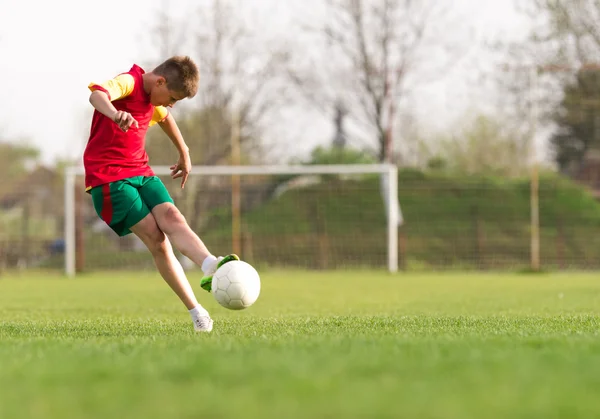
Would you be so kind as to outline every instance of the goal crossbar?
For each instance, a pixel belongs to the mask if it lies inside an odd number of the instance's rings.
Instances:
[[[292,174],[296,175],[353,174],[380,174],[386,177],[386,183],[384,181],[387,218],[387,237],[388,271],[397,273],[398,267],[398,233],[399,215],[398,206],[393,204],[398,202],[398,175],[397,166],[390,164],[336,164],[334,165],[265,165],[243,166],[194,166],[192,170],[193,175],[229,176],[234,175],[281,175]],[[82,166],[74,166],[65,168],[65,274],[70,277],[75,275],[76,266],[75,229],[75,194],[76,176],[85,174]],[[156,175],[171,175],[171,169],[167,166],[154,166],[153,170]]]

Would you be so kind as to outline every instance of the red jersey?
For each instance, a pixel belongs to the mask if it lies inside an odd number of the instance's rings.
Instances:
[[[116,109],[130,113],[139,124],[138,129],[132,126],[127,132],[123,132],[116,123],[96,110],[94,111],[89,139],[83,156],[85,172],[86,190],[97,186],[135,176],[153,176],[154,174],[148,163],[148,156],[145,150],[145,135],[149,126],[161,121],[167,117],[168,111],[162,106],[154,107],[150,102],[150,95],[143,90],[143,78],[144,70],[135,64],[129,72],[121,74],[113,79],[101,84],[91,83],[88,87],[91,91],[100,90],[106,93]]]

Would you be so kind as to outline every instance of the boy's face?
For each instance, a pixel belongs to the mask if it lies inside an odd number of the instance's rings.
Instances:
[[[185,95],[179,92],[173,91],[168,89],[166,80],[162,77],[159,77],[150,92],[150,101],[153,106],[163,106],[171,108],[176,102],[185,98]]]

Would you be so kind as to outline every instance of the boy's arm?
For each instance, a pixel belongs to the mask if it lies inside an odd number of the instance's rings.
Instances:
[[[163,130],[171,140],[179,152],[180,156],[177,164],[170,167],[172,171],[171,175],[173,179],[182,178],[181,186],[183,189],[192,167],[188,146],[186,144],[173,116],[169,113],[162,121],[158,123]]]
[[[91,93],[89,100],[93,107],[99,112],[118,124],[121,129],[125,132],[132,126],[138,127],[138,123],[131,114],[123,111],[118,111],[111,102],[108,95],[104,92],[100,90],[96,90]]]

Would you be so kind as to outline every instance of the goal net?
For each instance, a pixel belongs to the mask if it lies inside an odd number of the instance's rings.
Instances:
[[[245,260],[257,267],[304,269],[386,268],[393,273],[398,269],[398,226],[400,219],[397,192],[397,168],[387,164],[368,165],[236,166],[195,166],[184,189],[180,189],[180,180],[171,180],[169,167],[154,167],[155,174],[163,180],[176,204],[192,228],[214,254],[221,255],[236,252]],[[65,271],[70,277],[81,271],[154,269],[152,258],[139,239],[132,234],[119,238],[96,215],[89,195],[84,192],[83,168],[69,167],[65,174]],[[190,261],[178,254],[185,268],[194,269]]]

